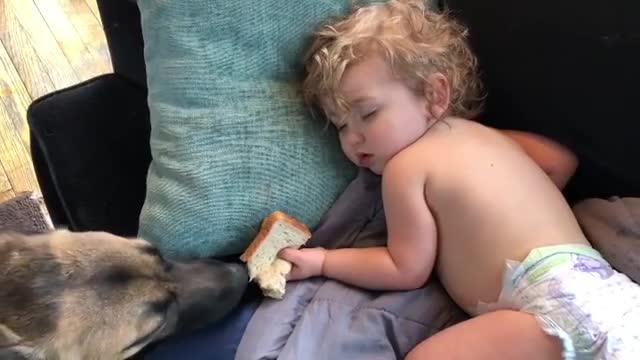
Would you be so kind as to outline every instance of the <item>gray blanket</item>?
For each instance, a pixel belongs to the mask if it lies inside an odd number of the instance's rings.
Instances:
[[[421,289],[403,292],[380,292],[364,290],[323,278],[316,278],[308,280],[288,283],[284,300],[265,299],[249,322],[235,358],[241,360],[276,359],[292,360],[307,359],[388,359],[401,358],[418,343],[437,331],[466,319],[466,315],[449,297],[435,278]],[[327,214],[322,224],[314,233],[309,245],[330,248],[380,246],[386,243],[386,233],[379,178],[366,171],[362,171]]]
[[[281,359],[287,360],[350,359],[388,359],[401,358],[419,342],[438,331],[468,318],[451,300],[434,277],[423,289],[405,292],[375,292],[356,288],[331,280],[316,278],[309,280],[289,283],[284,300],[265,299],[248,324],[236,355],[236,360]],[[580,224],[591,243],[612,265],[635,281],[640,283],[640,198],[613,198],[608,200],[588,199],[574,206],[573,210]],[[348,188],[328,214],[310,242],[312,246],[323,246],[328,248],[377,246],[386,243],[386,234],[379,178],[363,170]]]

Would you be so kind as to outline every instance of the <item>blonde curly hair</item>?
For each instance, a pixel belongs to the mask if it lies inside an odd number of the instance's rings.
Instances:
[[[431,74],[440,73],[447,78],[450,88],[450,103],[446,115],[472,118],[482,111],[482,86],[477,74],[477,61],[466,41],[467,30],[445,14],[434,13],[426,8],[423,0],[390,0],[385,3],[354,8],[347,16],[325,25],[314,34],[313,41],[304,61],[307,74],[303,82],[303,96],[308,104],[325,110],[322,105],[328,105],[340,113],[345,114],[349,112],[350,106],[339,92],[339,84],[346,69],[376,51],[385,58],[394,74],[418,94],[425,94],[427,79]]]

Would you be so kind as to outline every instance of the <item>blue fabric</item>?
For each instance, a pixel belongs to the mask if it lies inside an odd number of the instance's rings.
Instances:
[[[203,329],[193,334],[168,339],[158,344],[144,356],[144,360],[173,360],[185,358],[191,360],[209,360],[213,359],[220,360],[234,359],[239,344],[242,338],[247,325],[260,303],[261,297],[255,297],[243,303],[228,315],[221,321],[213,325]]]
[[[274,210],[284,211],[314,228],[357,172],[341,152],[335,131],[321,119],[313,119],[304,105],[299,92],[297,80],[302,71],[301,58],[308,35],[319,22],[346,11],[350,0],[260,0],[189,0],[179,1],[157,0],[139,0],[144,40],[151,127],[150,142],[153,160],[148,171],[146,200],[141,213],[139,235],[154,244],[167,257],[221,256],[243,252],[257,232],[261,220]]]

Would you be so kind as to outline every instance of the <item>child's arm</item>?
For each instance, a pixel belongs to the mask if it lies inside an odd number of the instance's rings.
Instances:
[[[509,130],[503,130],[502,132],[509,137],[517,142],[523,149],[549,176],[559,189],[563,189],[575,172],[578,165],[578,160],[574,153],[564,146],[554,141],[543,136],[521,131]]]
[[[296,250],[288,249],[280,254],[283,258],[294,263],[293,279],[299,279],[321,274],[359,287],[382,290],[401,290],[414,289],[423,285],[429,277],[433,269],[436,257],[437,238],[435,221],[425,201],[424,188],[424,176],[414,171],[417,160],[407,156],[390,162],[385,169],[382,186],[385,213],[388,230],[388,247],[331,250],[309,249]]]

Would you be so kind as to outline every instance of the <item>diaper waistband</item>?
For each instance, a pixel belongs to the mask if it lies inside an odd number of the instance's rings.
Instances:
[[[572,262],[576,255],[586,256],[605,263],[606,261],[599,252],[590,246],[585,244],[560,244],[533,249],[521,263],[512,275],[511,278],[513,284],[517,283],[525,274],[530,281],[534,281],[548,273],[552,269],[560,265]]]
[[[599,252],[590,246],[585,244],[576,244],[565,244],[540,247],[532,250],[522,262],[507,259],[505,263],[506,268],[503,274],[503,283],[502,290],[496,303],[487,303],[479,301],[477,305],[477,309],[478,313],[484,313],[491,310],[502,308],[519,309],[516,305],[511,303],[510,296],[517,284],[526,276],[529,282],[535,282],[543,277],[553,270],[563,266],[573,266],[576,256],[583,256],[591,258],[599,262],[607,263]]]

